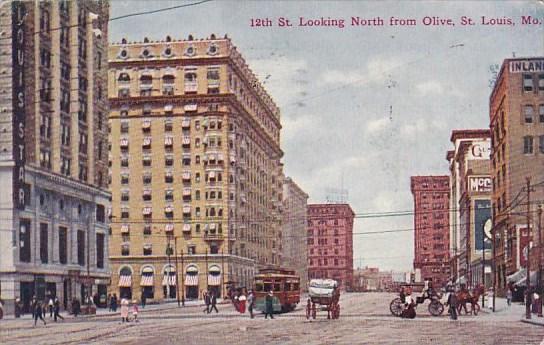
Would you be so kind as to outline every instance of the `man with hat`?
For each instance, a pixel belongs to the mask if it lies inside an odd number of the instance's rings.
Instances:
[[[274,320],[273,313],[273,294],[272,290],[270,290],[265,299],[265,318],[266,320],[269,314],[272,320],[273,318]]]

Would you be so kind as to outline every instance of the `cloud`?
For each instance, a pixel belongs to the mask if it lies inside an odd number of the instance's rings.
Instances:
[[[403,64],[401,62],[397,57],[391,57],[387,58],[381,57],[374,57],[369,60],[364,69],[353,69],[341,70],[333,69],[325,70],[321,75],[319,79],[320,84],[324,85],[343,86],[349,85],[360,86],[375,84],[381,82],[385,83],[389,80],[391,76],[390,74]]]
[[[391,121],[387,118],[382,118],[373,120],[367,122],[366,127],[366,133],[369,134],[376,134],[381,132],[387,128]]]
[[[441,95],[444,93],[444,89],[441,83],[437,81],[433,80],[429,80],[431,81],[426,81],[416,85],[416,89],[421,96],[434,95]]]

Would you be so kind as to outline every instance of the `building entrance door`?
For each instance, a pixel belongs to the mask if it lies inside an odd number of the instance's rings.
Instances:
[[[35,288],[34,282],[20,282],[20,297],[23,308],[22,308],[24,313],[31,313],[31,304],[32,298],[34,294],[34,286]]]

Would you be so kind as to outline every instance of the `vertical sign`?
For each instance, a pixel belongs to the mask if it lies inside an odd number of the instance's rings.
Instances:
[[[475,200],[474,205],[474,230],[475,250],[482,250],[482,241],[485,235],[484,232],[484,227],[487,220],[491,218],[491,200]],[[487,240],[485,243],[485,249],[492,249],[491,241]]]
[[[25,84],[24,76],[25,64],[25,33],[24,20],[26,15],[25,4],[21,1],[14,1],[12,4],[12,48],[13,82],[12,88],[13,96],[13,157],[14,161],[13,190],[14,205],[20,209],[24,209],[25,205],[25,191],[24,187],[25,171]]]
[[[529,247],[531,238],[530,239],[529,232],[526,227],[520,229],[518,245],[519,256],[520,260],[520,267],[525,268],[527,263],[527,248]]]

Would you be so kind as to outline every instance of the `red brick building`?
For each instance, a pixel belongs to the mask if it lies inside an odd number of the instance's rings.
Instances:
[[[351,289],[351,285],[353,280],[353,228],[354,212],[348,204],[314,204],[308,206],[308,278],[328,278],[337,280],[342,289]]]
[[[413,176],[411,179],[411,191],[414,197],[414,248],[415,252],[414,261],[414,269],[421,271],[421,280],[432,280],[435,287],[439,287],[445,284],[448,280],[450,274],[449,255],[449,199],[450,195],[449,180],[449,176]]]

